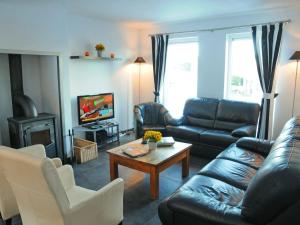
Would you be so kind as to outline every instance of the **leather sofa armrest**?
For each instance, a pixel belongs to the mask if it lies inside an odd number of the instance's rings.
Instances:
[[[254,137],[256,132],[256,125],[246,125],[248,126],[244,126],[236,129],[231,132],[232,136],[240,138],[243,137]]]
[[[267,156],[269,153],[274,143],[274,141],[265,140],[249,137],[243,137],[236,142],[236,146],[242,148],[258,153],[264,156]]]
[[[167,112],[164,117],[165,117],[165,121],[166,125],[178,126],[182,125],[183,118],[178,118],[180,119],[173,118],[169,112]]]
[[[142,125],[144,123],[141,110],[140,108],[136,106],[134,109],[134,113],[136,121]]]

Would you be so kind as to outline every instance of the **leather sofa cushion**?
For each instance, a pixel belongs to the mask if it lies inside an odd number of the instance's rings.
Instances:
[[[231,132],[219,130],[208,130],[201,133],[200,138],[200,142],[210,145],[222,147],[227,147],[238,140],[238,138],[232,136],[231,133]]]
[[[168,135],[171,136],[189,141],[199,141],[199,137],[201,133],[202,133],[207,129],[203,128],[194,126],[189,126],[185,125],[187,126],[168,126],[166,127]]]
[[[220,180],[236,187],[240,189],[246,190],[250,181],[255,174],[256,174],[257,170],[243,164],[234,161],[223,159],[215,159],[205,166],[198,174],[199,174],[211,177]]]
[[[237,128],[247,125],[255,125],[257,122],[258,114],[259,116],[260,107],[258,104],[233,101],[223,99],[219,101],[217,112],[214,128],[223,130],[227,130],[231,131]]]
[[[246,225],[247,223],[241,220],[241,202],[243,198],[244,191],[219,180],[213,178],[200,175],[195,175],[191,179],[172,195],[172,197],[168,200],[167,205],[170,210],[174,212],[173,216],[174,224],[195,225],[202,224],[206,225],[217,224]],[[165,224],[173,224],[172,222]]]
[[[187,125],[191,125],[204,127],[213,128],[216,113],[219,100],[210,98],[195,98],[193,99],[189,99],[185,104],[183,115],[184,118],[183,123]]]
[[[226,149],[217,156],[217,158],[222,159],[226,159],[241,163],[242,164],[249,166],[255,169],[258,169],[262,164],[264,160],[264,157],[261,155],[260,154],[237,147],[236,144],[233,144],[233,145]]]

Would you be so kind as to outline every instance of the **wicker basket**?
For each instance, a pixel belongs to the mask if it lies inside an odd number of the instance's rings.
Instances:
[[[76,160],[79,163],[83,163],[89,161],[98,157],[98,151],[97,144],[94,142],[78,138],[74,138],[73,141],[74,145],[74,149]]]

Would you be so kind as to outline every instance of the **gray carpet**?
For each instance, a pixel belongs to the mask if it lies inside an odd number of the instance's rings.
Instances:
[[[153,201],[150,197],[150,192],[149,175],[121,166],[119,168],[119,176],[125,180],[124,207],[124,225],[159,225],[161,224],[157,214],[157,209],[160,202],[172,193],[205,165],[209,160],[191,156],[190,165],[190,176],[184,179],[181,178],[181,164],[174,165],[160,174],[160,188],[159,199]],[[104,149],[99,152],[99,159],[83,164],[74,165],[75,178],[78,185],[90,189],[97,190],[110,182],[109,173],[109,165],[108,156]],[[121,139],[121,144],[125,143],[133,139],[132,135],[128,136],[123,136]],[[22,225],[20,218],[16,217],[13,221],[13,224],[18,225]],[[114,147],[117,144],[106,147],[108,148]],[[4,224],[0,222],[1,225]]]

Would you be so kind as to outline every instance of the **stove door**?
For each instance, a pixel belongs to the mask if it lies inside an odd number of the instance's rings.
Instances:
[[[24,140],[25,146],[35,145],[36,144],[41,144],[45,146],[46,152],[47,157],[48,157],[52,158],[57,156],[56,150],[55,135],[55,131],[54,124],[51,120],[49,121],[39,121],[26,126],[25,125],[24,136]]]

